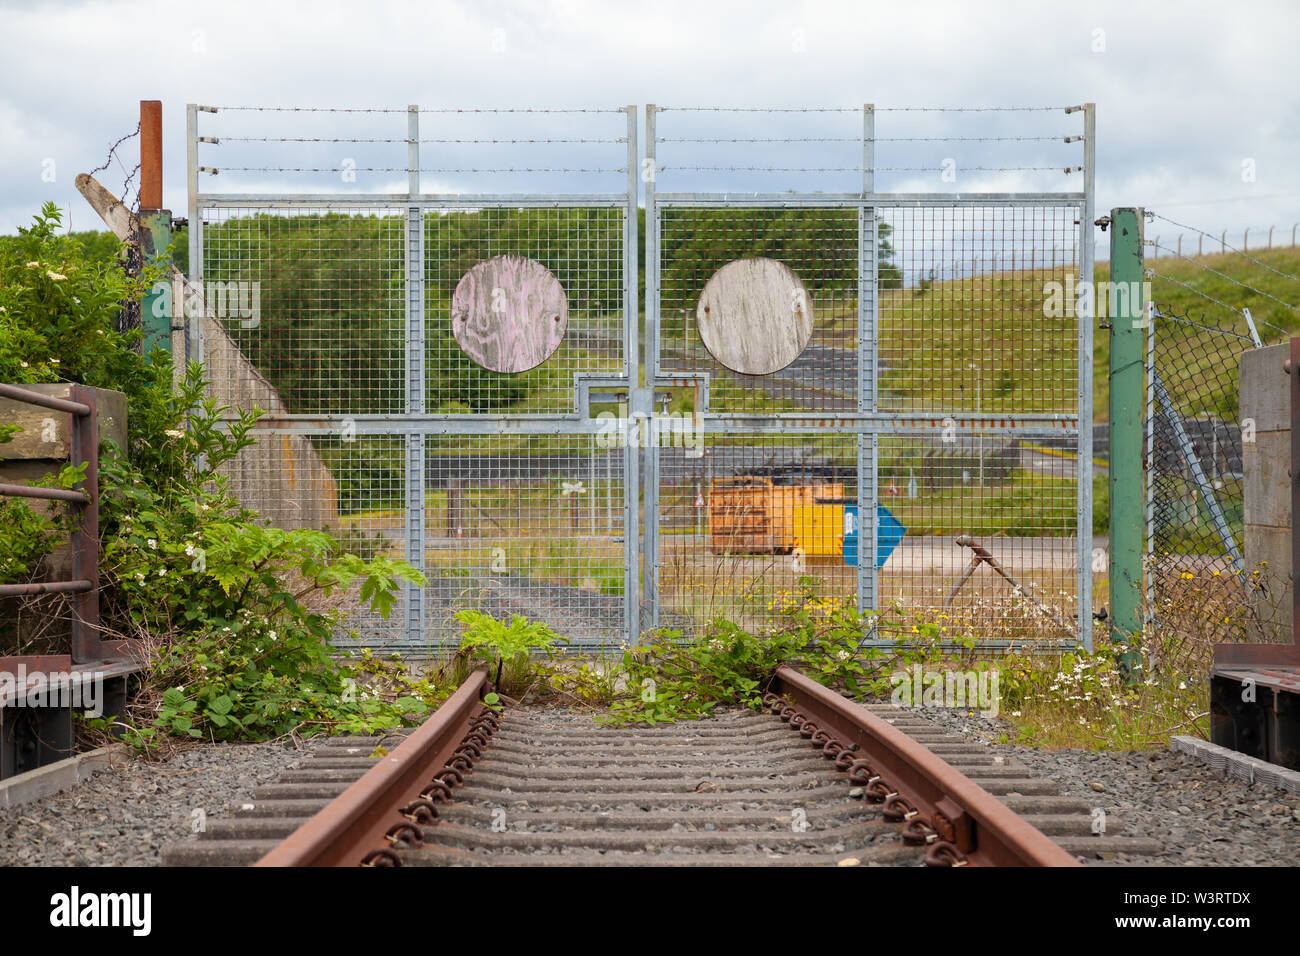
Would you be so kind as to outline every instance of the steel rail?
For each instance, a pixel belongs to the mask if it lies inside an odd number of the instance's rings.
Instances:
[[[1078,861],[1049,838],[947,762],[876,715],[785,664],[776,671],[770,692],[786,700],[820,731],[836,739],[875,770],[876,779],[913,808],[905,820],[917,815],[933,834],[930,840],[950,845],[957,851],[949,861],[981,866],[1079,866]]]
[[[369,853],[389,847],[386,835],[394,824],[404,821],[398,810],[419,796],[436,773],[443,768],[470,729],[471,722],[484,710],[481,700],[488,687],[486,668],[476,669],[427,721],[343,792],[253,865],[262,867],[359,866]]]

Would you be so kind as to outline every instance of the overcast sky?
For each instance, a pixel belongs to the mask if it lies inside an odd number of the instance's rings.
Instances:
[[[668,106],[889,107],[1097,104],[1097,214],[1115,205],[1142,205],[1211,232],[1275,225],[1287,236],[1300,215],[1300,5],[1288,3],[1074,3],[763,2],[540,0],[533,3],[287,3],[239,0],[194,5],[170,2],[5,3],[0,13],[0,232],[12,232],[49,199],[71,210],[74,229],[101,226],[74,188],[74,176],[104,163],[110,143],[135,129],[140,99],[161,99],[164,108],[165,202],[178,217],[186,213],[185,104],[345,107],[508,107],[609,108],[651,102]],[[378,190],[404,188],[405,175],[363,170],[404,165],[404,144],[227,143],[206,149],[204,161],[226,169],[208,189]],[[1078,149],[1047,140],[1002,143],[881,142],[876,165],[923,168],[880,176],[878,189],[1078,188],[1078,178],[1051,171],[977,172],[971,166],[1062,166],[1078,159]],[[698,146],[689,161],[699,165],[845,168],[845,173],[681,173],[681,187],[855,189],[859,147],[851,143],[798,142],[748,146]],[[227,136],[403,138],[405,114],[222,113],[204,115],[204,130]],[[664,115],[658,135],[851,139],[861,131],[860,114],[680,114]],[[617,114],[423,115],[420,137],[614,138],[623,133]],[[432,170],[471,168],[617,168],[624,160],[618,144],[576,143],[527,148],[426,144],[421,165]],[[1077,132],[1079,114],[879,114],[876,136],[1053,136]],[[488,174],[426,172],[424,190],[619,189],[618,174]],[[329,169],[327,173],[233,172],[238,165]],[[115,163],[98,178],[120,192],[124,171]],[[350,185],[334,171],[350,159],[362,170]],[[957,182],[940,181],[941,163],[956,157]],[[139,159],[134,139],[118,153],[129,170]]]

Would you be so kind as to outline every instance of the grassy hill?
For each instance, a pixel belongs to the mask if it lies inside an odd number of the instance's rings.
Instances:
[[[309,411],[348,410],[369,403],[377,410],[398,411],[401,397],[401,238],[393,217],[327,215],[281,218],[254,216],[207,227],[214,258],[209,277],[258,279],[262,284],[262,314],[276,318],[237,336],[293,406]],[[902,289],[896,268],[885,263],[880,296],[881,407],[898,411],[979,408],[987,412],[1070,412],[1074,401],[1076,367],[1073,319],[1043,316],[1044,285],[1066,277],[1047,270],[993,273]],[[548,365],[517,377],[488,376],[461,355],[448,335],[429,342],[429,407],[449,410],[542,412],[563,406],[575,371],[613,368],[605,350],[618,339],[616,320],[620,299],[605,246],[615,245],[620,227],[617,216],[585,209],[553,214],[541,225],[534,210],[498,210],[441,216],[428,227],[429,254],[430,318],[435,319],[463,270],[481,257],[518,250],[549,264],[570,291],[573,308],[597,324],[584,340],[565,344]],[[1266,344],[1300,328],[1300,315],[1246,286],[1290,303],[1300,303],[1300,283],[1277,273],[1300,275],[1300,247],[1249,252],[1261,265],[1235,253],[1148,260],[1154,297],[1161,309],[1199,324],[1160,323],[1159,354],[1176,360],[1180,380],[1166,382],[1184,413],[1235,416],[1236,372],[1232,352],[1248,343],[1197,326],[1246,334],[1245,321],[1231,309],[1250,308]],[[825,210],[760,210],[729,213],[727,249],[717,248],[718,210],[677,211],[665,231],[663,300],[690,303],[702,281],[727,257],[765,255],[800,263],[828,262],[809,285],[819,316],[815,344],[852,349],[856,333],[851,254],[840,246],[848,227]],[[1106,419],[1108,337],[1100,326],[1094,337],[1094,422]],[[108,233],[80,234],[97,256],[114,256],[117,244]],[[665,333],[683,319],[665,312]],[[1095,278],[1109,280],[1109,264],[1100,263]],[[184,266],[184,233],[178,236],[177,255]],[[882,233],[881,252],[888,259],[890,238]]]
[[[1300,282],[1269,270],[1300,276],[1300,247],[1284,247],[1247,253],[1264,266],[1236,253],[1221,253],[1185,260],[1164,257],[1146,263],[1155,276],[1150,280],[1152,295],[1161,311],[1187,318],[1200,325],[1247,336],[1247,322],[1232,309],[1249,309],[1265,344],[1276,344],[1300,329],[1300,314],[1245,286],[1251,287],[1287,303],[1300,304]],[[1237,371],[1234,362],[1229,375],[1223,369],[1224,356],[1250,347],[1248,343],[1195,326],[1163,321],[1157,325],[1158,364],[1179,374],[1179,380],[1165,383],[1184,415],[1211,414],[1231,420],[1235,418],[1237,403]],[[1103,333],[1096,337],[1096,420],[1104,420],[1108,392],[1105,372],[1109,345]],[[1098,265],[1097,280],[1109,279],[1109,264]]]

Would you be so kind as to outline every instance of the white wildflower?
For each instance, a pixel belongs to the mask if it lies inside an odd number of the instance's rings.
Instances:
[[[156,539],[148,538],[146,543],[149,548],[153,550],[157,550],[157,543]]]
[[[184,437],[185,433],[182,431],[174,429],[166,429],[165,434],[169,437],[179,439]]]
[[[55,272],[51,270],[47,270],[47,276],[51,279],[55,281],[61,281],[66,280],[66,276]]]

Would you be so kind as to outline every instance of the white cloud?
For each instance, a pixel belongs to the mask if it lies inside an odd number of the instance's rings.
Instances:
[[[285,4],[232,0],[216,6],[147,1],[132,3],[71,2],[0,11],[0,231],[12,232],[48,198],[73,209],[74,227],[89,227],[92,215],[73,188],[73,175],[102,164],[107,146],[135,126],[139,98],[162,98],[165,123],[165,201],[178,216],[186,210],[184,103],[327,106],[499,106],[606,107],[653,102],[665,105],[890,105],[1098,104],[1097,207],[1170,204],[1186,220],[1216,231],[1300,220],[1295,156],[1300,155],[1294,59],[1300,12],[1285,3],[1253,5],[1249,14],[1228,5],[1102,3],[1079,9],[1020,4],[811,2],[801,3],[600,2]],[[1065,116],[879,114],[876,135],[1015,134],[1044,119],[1051,132],[1075,127]],[[817,166],[844,160],[827,147],[772,147],[750,155],[757,165]],[[336,165],[351,153],[321,144],[264,151],[263,165]],[[934,144],[881,144],[879,162],[930,167],[949,153]],[[1055,161],[1059,148],[1024,144],[1006,153],[966,148],[958,167],[1013,155],[1018,162]],[[534,135],[573,136],[583,117],[517,117],[513,128]],[[770,131],[839,129],[832,119],[782,114],[763,128]],[[405,118],[396,113],[347,126],[373,136],[401,137]],[[425,118],[421,135],[487,128],[473,117]],[[293,116],[299,128],[324,137],[360,117]],[[426,163],[471,163],[469,149],[426,147]],[[577,146],[550,152],[558,165],[578,166],[592,154]],[[354,150],[356,160],[401,162],[400,143],[393,152]],[[241,114],[248,127],[271,131],[266,114]],[[1241,161],[1255,160],[1256,182],[1241,182]],[[56,162],[56,181],[42,182],[42,160]],[[213,147],[218,166],[238,153],[233,147]],[[116,162],[102,180],[112,188],[123,178]],[[714,118],[719,131],[743,126],[737,118]],[[1096,30],[1105,30],[1105,53],[1092,52]],[[235,114],[223,114],[216,125],[231,130]],[[121,161],[134,166],[133,140]]]

